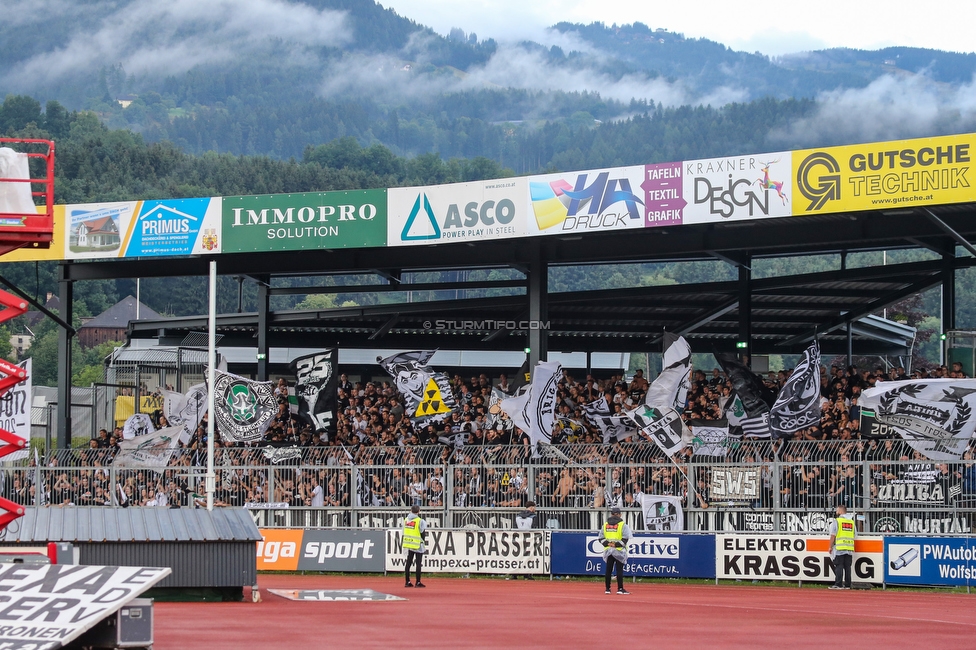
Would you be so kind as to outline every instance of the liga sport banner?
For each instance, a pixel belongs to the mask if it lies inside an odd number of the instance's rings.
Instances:
[[[972,160],[976,134],[964,134],[954,136],[894,141],[794,151],[792,157],[796,195],[793,202],[793,214],[798,216],[850,211],[894,209],[972,201],[976,198]]]
[[[383,572],[385,564],[384,530],[288,529],[259,529],[263,539],[256,543],[257,571],[299,571],[350,572]]]

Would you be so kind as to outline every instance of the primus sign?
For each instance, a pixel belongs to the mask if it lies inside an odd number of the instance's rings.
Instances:
[[[327,249],[353,247],[381,247],[386,245],[386,190],[357,191],[227,197],[223,201],[222,216],[223,252],[254,252],[284,250]]]

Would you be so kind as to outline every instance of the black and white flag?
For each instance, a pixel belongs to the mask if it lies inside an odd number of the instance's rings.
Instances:
[[[292,361],[291,366],[296,375],[295,396],[297,403],[297,414],[299,418],[311,425],[315,431],[324,430],[331,434],[335,430],[338,380],[337,365],[337,350],[331,349],[299,357]]]
[[[715,356],[732,385],[734,392],[740,399],[746,413],[751,418],[768,412],[777,397],[765,385],[760,377],[754,373],[733,354],[715,354]]]
[[[632,420],[626,415],[615,415],[610,409],[605,397],[601,396],[589,403],[581,405],[585,416],[590,423],[600,431],[604,444],[609,444],[631,438],[635,432],[632,426]]]
[[[677,497],[662,495],[640,494],[640,502],[643,511],[644,531],[680,531],[684,530],[683,510],[681,500]]]
[[[126,420],[123,426],[123,439],[130,439],[148,434],[154,432],[155,428],[149,415],[145,413],[135,413]]]
[[[214,387],[215,397],[215,423],[224,439],[236,442],[249,442],[261,439],[264,435],[278,411],[272,382],[259,382],[215,369]]]
[[[557,362],[540,362],[532,371],[528,390],[519,395],[503,400],[501,407],[530,438],[534,457],[539,457],[539,443],[550,443],[556,415],[558,383],[562,377],[562,366]]]
[[[445,420],[457,406],[448,378],[442,373],[435,372],[427,365],[436,351],[416,351],[400,353],[386,358],[378,358],[377,363],[393,377],[397,390],[403,395],[405,412],[413,420],[415,425],[420,427]]]
[[[492,387],[489,399],[487,412],[485,416],[485,428],[489,430],[497,429],[500,424],[502,431],[511,431],[515,428],[515,423],[502,409],[501,402],[509,397],[506,393],[497,387]]]
[[[656,443],[661,450],[668,456],[674,455],[684,447],[683,436],[684,425],[681,416],[675,408],[657,408],[644,405],[628,413],[637,427],[640,434]]]
[[[119,444],[119,451],[113,461],[113,465],[120,468],[129,467],[148,467],[159,468],[166,467],[169,463],[173,453],[177,448],[182,431],[182,427],[168,427],[154,432],[150,432],[135,438],[123,440]]]
[[[860,400],[862,429],[868,436],[877,425],[901,436],[913,448],[932,460],[957,460],[964,454],[976,428],[976,379],[933,379],[929,380],[909,380],[881,383],[864,391]]]
[[[673,408],[683,411],[687,398],[687,393],[690,386],[691,356],[691,350],[689,345],[683,337],[665,331],[664,338],[665,344],[662,373],[650,384],[644,402],[646,406],[662,409]]]
[[[181,438],[184,443],[188,442],[194,433],[207,410],[208,393],[206,383],[191,386],[185,395],[175,394],[179,397],[171,399],[170,395],[166,395],[166,416],[170,426],[180,426],[183,432]]]
[[[724,420],[690,420],[688,424],[692,434],[692,446],[694,455],[702,456],[725,457],[730,446],[736,443],[734,439],[730,439],[728,421]]]
[[[802,360],[795,368],[781,389],[775,402],[769,410],[769,427],[774,437],[789,437],[803,429],[819,425],[821,415],[820,400],[820,362],[821,358],[819,345],[816,339],[805,351]]]

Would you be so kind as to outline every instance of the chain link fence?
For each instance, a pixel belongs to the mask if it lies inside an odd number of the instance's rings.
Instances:
[[[976,520],[976,466],[969,451],[960,461],[938,462],[925,459],[899,440],[772,443],[768,441],[743,444],[723,459],[690,456],[671,461],[650,444],[547,446],[537,459],[523,446],[440,447],[310,447],[218,448],[215,455],[217,505],[250,507],[259,526],[384,528],[395,523],[411,505],[419,505],[432,525],[445,527],[508,528],[529,500],[537,503],[542,527],[565,530],[594,530],[611,506],[618,505],[634,529],[644,530],[644,495],[671,496],[682,506],[682,528],[693,531],[823,532],[833,509],[842,504],[865,518],[865,531],[928,534],[969,533]],[[78,505],[188,507],[203,505],[206,453],[201,449],[176,449],[165,466],[117,468],[112,449],[58,449],[44,455],[38,468],[31,457],[0,466],[0,489],[5,497],[29,506],[38,503],[38,485],[46,506]]]

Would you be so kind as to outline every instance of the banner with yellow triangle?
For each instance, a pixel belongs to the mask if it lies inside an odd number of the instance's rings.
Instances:
[[[431,376],[428,381],[423,393],[423,397],[414,414],[414,418],[421,418],[436,415],[450,413],[452,409],[448,406],[436,381]]]

